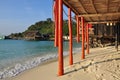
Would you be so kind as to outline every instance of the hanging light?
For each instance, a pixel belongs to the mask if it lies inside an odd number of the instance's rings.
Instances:
[[[106,25],[109,26],[109,23],[107,21]]]
[[[110,25],[111,26],[114,24],[111,22]]]

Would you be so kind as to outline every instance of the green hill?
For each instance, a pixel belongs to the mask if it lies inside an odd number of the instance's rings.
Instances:
[[[13,35],[13,33],[10,35],[8,36],[12,38],[12,39],[16,39],[19,38],[24,39],[26,36],[26,34],[28,38],[30,36],[31,37],[35,37],[37,32],[37,34],[40,34],[36,36],[39,37],[43,38],[44,36],[41,35],[47,35],[48,36],[49,34],[49,38],[55,37],[54,36],[54,22],[50,19],[52,18],[48,18],[44,21],[43,21],[35,22],[37,23],[30,25],[32,26],[29,26],[27,30],[21,33],[14,33]],[[66,36],[69,34],[68,27],[68,20],[64,20],[63,27],[63,35]],[[73,31],[73,35],[76,35],[76,24],[73,20],[72,24],[73,26],[72,27]]]

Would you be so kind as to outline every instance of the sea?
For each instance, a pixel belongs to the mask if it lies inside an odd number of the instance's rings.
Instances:
[[[41,64],[42,63],[43,63],[51,59],[59,57],[58,56],[58,48],[54,47],[54,41],[34,41],[18,40],[0,40],[0,79],[4,78],[11,77],[15,76],[24,71],[32,68]],[[77,53],[80,52],[81,48],[81,43],[77,43],[76,41],[73,41],[73,53]],[[69,43],[68,41],[64,41],[64,46],[63,44],[64,53],[63,51],[64,56],[67,56],[69,53]]]

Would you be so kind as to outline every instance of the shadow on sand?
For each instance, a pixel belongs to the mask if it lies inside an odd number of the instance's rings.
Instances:
[[[69,71],[65,73],[65,75],[71,73],[78,71],[82,69],[84,69],[88,68],[88,67],[93,65],[96,64],[100,64],[106,62],[110,62],[114,60],[120,60],[120,58],[112,58],[114,59],[109,59],[97,62],[93,63],[89,63],[88,65],[80,67],[80,68]],[[73,63],[76,64],[80,64],[80,62],[76,62],[78,63]],[[118,54],[119,54],[119,53],[118,52]]]

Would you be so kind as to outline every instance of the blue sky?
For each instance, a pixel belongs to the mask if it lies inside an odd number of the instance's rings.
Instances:
[[[52,18],[52,1],[54,0],[0,0],[0,33],[4,35],[7,35],[11,33],[23,32],[24,31],[31,25],[38,21],[45,20],[48,18]]]

